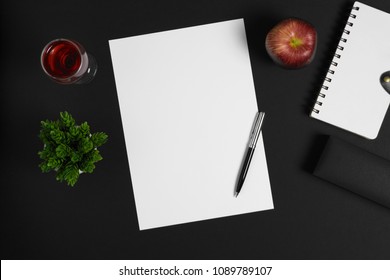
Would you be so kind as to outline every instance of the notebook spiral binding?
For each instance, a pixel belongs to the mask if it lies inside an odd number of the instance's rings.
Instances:
[[[334,75],[337,71],[337,67],[340,62],[339,60],[341,59],[342,53],[348,40],[348,36],[351,34],[353,25],[357,17],[357,12],[360,8],[357,6],[353,6],[352,10],[349,16],[349,18],[346,24],[341,38],[337,47],[326,76],[322,85],[316,101],[313,108],[312,107],[312,112],[319,114],[321,109],[320,108],[323,104],[327,95],[326,91],[328,91]]]

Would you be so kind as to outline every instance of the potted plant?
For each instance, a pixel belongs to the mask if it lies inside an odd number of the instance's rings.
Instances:
[[[105,133],[101,132],[90,133],[90,127],[86,121],[77,126],[74,118],[67,112],[61,112],[59,120],[51,121],[47,120],[41,122],[41,129],[38,137],[44,142],[43,150],[38,153],[42,161],[39,166],[43,172],[48,172],[53,170],[57,173],[56,178],[59,182],[65,181],[70,186],[74,186],[82,173],[92,173],[95,168],[95,163],[103,159],[97,147],[101,146],[107,141],[108,137]]]

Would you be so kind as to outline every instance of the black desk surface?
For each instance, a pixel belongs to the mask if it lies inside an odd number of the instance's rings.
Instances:
[[[390,259],[390,210],[386,208],[312,176],[311,172],[322,149],[327,135],[334,135],[390,160],[390,113],[386,116],[379,137],[374,141],[369,141],[308,117],[308,113],[321,83],[353,2],[344,0],[243,0],[239,1],[213,0],[180,1],[176,0],[47,1],[19,1],[2,1],[0,10],[1,30],[1,148],[1,255],[2,259],[249,259]],[[245,19],[252,66],[259,107],[267,112],[264,137],[275,208],[274,210],[143,231],[138,230],[136,213],[108,42],[112,39],[232,19],[241,18]],[[95,131],[103,131],[110,135],[109,142],[100,149],[105,160],[99,162],[93,175],[83,175],[74,189],[56,182],[53,173],[42,174],[38,166],[40,161],[36,153],[43,147],[38,136],[41,120],[55,118],[64,110],[70,111],[79,122],[87,120]],[[285,70],[274,65],[265,53],[264,40],[267,31],[280,20],[291,16],[304,18],[317,27],[319,42],[315,61],[302,70]],[[78,39],[97,59],[100,68],[93,83],[81,86],[60,86],[46,78],[40,66],[39,58],[42,48],[48,41],[61,37]],[[390,0],[366,0],[365,3],[390,12]],[[367,41],[367,52],[371,47]]]

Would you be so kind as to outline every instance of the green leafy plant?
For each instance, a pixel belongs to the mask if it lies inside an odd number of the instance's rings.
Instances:
[[[108,137],[105,133],[101,132],[91,133],[90,128],[87,122],[77,125],[73,117],[67,112],[60,112],[60,119],[53,121],[46,120],[41,122],[41,128],[39,136],[44,145],[43,150],[38,153],[39,157],[43,160],[39,166],[43,172],[48,172],[53,170],[57,172],[56,179],[61,182],[66,181],[69,186],[74,186],[78,180],[81,173],[92,173],[95,168],[95,163],[103,159],[97,148],[103,145],[107,141]]]

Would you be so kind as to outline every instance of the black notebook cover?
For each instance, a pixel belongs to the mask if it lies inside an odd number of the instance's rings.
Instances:
[[[390,161],[361,149],[342,140],[334,137],[329,137],[328,141],[314,171],[314,175],[376,202],[386,207],[390,208]]]

